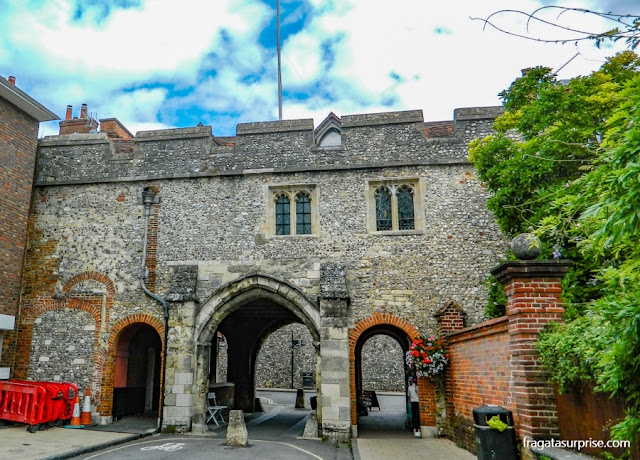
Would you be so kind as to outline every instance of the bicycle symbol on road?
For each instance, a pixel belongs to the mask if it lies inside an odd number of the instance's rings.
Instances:
[[[149,446],[141,448],[141,450],[145,451],[150,450],[161,450],[169,452],[176,451],[182,449],[185,445],[185,443],[164,443],[166,444],[155,446]]]

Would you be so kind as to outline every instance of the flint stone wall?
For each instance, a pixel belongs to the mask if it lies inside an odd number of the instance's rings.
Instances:
[[[67,308],[60,311],[52,310],[44,312],[34,322],[28,380],[69,382],[76,384],[80,391],[84,391],[90,383],[93,364],[95,321],[90,314],[81,310]]]
[[[89,270],[104,274],[114,282],[115,295],[106,326],[107,334],[120,319],[140,312],[162,320],[162,307],[141,292],[139,278],[144,222],[140,193],[150,185],[159,190],[160,204],[152,206],[157,225],[155,292],[163,296],[194,297],[202,305],[219,287],[249,273],[265,273],[291,283],[317,304],[321,291],[321,266],[338,263],[344,267],[349,298],[347,327],[376,312],[394,314],[416,326],[424,334],[434,333],[437,324],[432,314],[452,299],[466,311],[469,324],[481,321],[487,293],[483,283],[492,267],[504,257],[506,243],[485,203],[488,196],[467,160],[467,141],[489,134],[495,110],[464,109],[455,116],[453,137],[425,138],[421,112],[410,112],[342,117],[344,146],[325,149],[313,145],[312,126],[308,121],[277,122],[239,126],[234,145],[219,145],[208,127],[138,133],[132,149],[123,149],[102,134],[55,136],[40,141],[38,167],[23,302],[26,307],[40,295],[55,295],[72,276]],[[424,188],[416,199],[424,202],[425,231],[411,234],[368,234],[367,225],[366,185],[369,181],[393,178],[423,180]],[[312,236],[271,237],[267,230],[266,203],[269,185],[315,184],[319,225]],[[178,336],[185,344],[193,344],[191,317],[172,307],[170,342]],[[48,379],[58,375],[53,368],[41,367],[39,378]],[[85,318],[68,318],[77,330],[89,324]],[[43,330],[33,344],[53,339],[53,332]],[[85,358],[78,349],[66,355],[68,362]],[[172,377],[173,350],[169,346],[168,383]],[[267,342],[265,349],[289,359]],[[259,384],[271,376],[259,374]],[[191,354],[187,345],[179,353]]]

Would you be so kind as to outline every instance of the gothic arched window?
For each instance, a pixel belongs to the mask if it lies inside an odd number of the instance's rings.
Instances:
[[[404,185],[397,189],[396,195],[398,211],[398,230],[411,230],[415,228],[414,213],[414,203],[413,190],[408,185]]]
[[[376,223],[376,230],[379,231],[392,230],[392,216],[391,193],[387,187],[379,187],[375,193]]]
[[[275,225],[276,235],[289,235],[291,230],[290,227],[290,200],[288,196],[284,194],[277,196],[275,207]]]
[[[303,234],[311,234],[311,200],[309,194],[305,192],[299,192],[296,196],[296,234],[300,235]]]

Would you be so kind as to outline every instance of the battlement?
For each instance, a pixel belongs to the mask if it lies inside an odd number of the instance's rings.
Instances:
[[[257,171],[284,172],[379,168],[392,166],[468,163],[467,142],[490,133],[493,121],[503,110],[499,107],[456,108],[453,121],[424,122],[423,111],[417,110],[338,116],[332,113],[314,130],[314,121],[310,119],[287,120],[237,124],[235,137],[214,137],[211,126],[203,126],[138,132],[134,137],[115,117],[101,120],[101,132],[86,132],[44,137],[39,143],[39,162],[36,176],[38,185],[52,184],[104,182],[192,177],[241,175]],[[67,121],[65,123],[86,120],[81,118]]]

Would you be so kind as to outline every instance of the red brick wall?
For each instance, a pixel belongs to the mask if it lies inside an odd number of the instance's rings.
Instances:
[[[20,294],[21,276],[26,244],[28,220],[36,155],[38,127],[37,121],[0,97],[0,186],[1,190],[0,205],[0,275],[0,314],[17,316]],[[12,367],[15,355],[15,332],[6,332],[4,336],[4,345],[0,367]]]
[[[447,371],[445,389],[447,413],[447,434],[458,443],[468,450],[475,451],[472,410],[485,404],[497,404],[513,411],[510,392],[510,337],[508,333],[508,318],[504,316],[453,333],[448,336],[448,347],[451,363]]]

